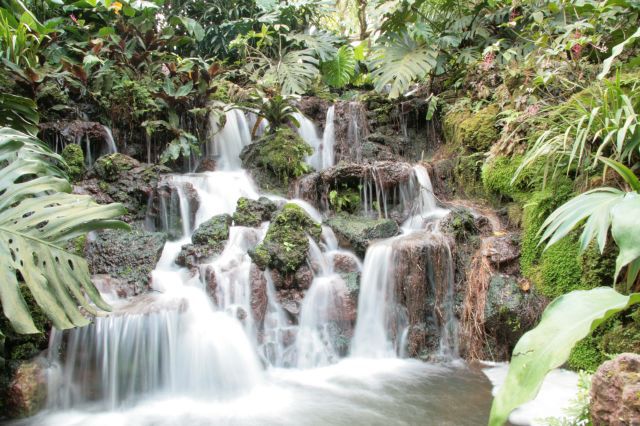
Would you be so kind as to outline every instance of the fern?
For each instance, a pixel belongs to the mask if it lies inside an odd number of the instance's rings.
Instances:
[[[405,34],[375,52],[373,62],[372,60],[374,84],[376,91],[381,92],[386,90],[387,85],[390,85],[389,92],[389,98],[396,98],[405,92],[413,81],[424,77],[437,66],[438,51],[425,44],[418,43]]]
[[[355,72],[356,62],[353,49],[349,46],[342,46],[337,52],[336,56],[330,61],[323,63],[321,68],[325,80],[328,85],[337,88],[345,86],[352,78]]]

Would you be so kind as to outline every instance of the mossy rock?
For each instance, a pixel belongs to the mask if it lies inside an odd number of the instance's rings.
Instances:
[[[271,220],[272,214],[276,211],[277,207],[275,203],[266,197],[261,197],[257,200],[254,200],[242,197],[237,202],[236,210],[233,215],[233,221],[236,226],[258,227],[262,222]]]
[[[522,163],[523,157],[519,156],[508,157],[506,156],[499,156],[485,163],[482,167],[481,176],[483,187],[487,194],[499,197],[501,199],[521,201],[526,201],[529,197],[530,192],[534,191],[542,187],[543,180],[543,168],[534,164],[522,170],[515,181],[513,179],[518,169]]]
[[[465,109],[461,109],[450,112],[445,115],[444,124],[445,137],[448,143],[454,147],[462,147],[471,152],[484,152],[488,151],[492,144],[497,141],[499,137],[499,133],[496,127],[496,122],[499,109],[497,105],[491,104],[475,112]]]
[[[275,216],[270,224],[268,231],[262,243],[249,253],[255,263],[263,269],[267,267],[275,269],[286,274],[294,272],[306,261],[309,245],[308,237],[319,240],[321,233],[321,226],[317,223],[299,206],[288,202]]]
[[[214,243],[227,240],[229,236],[229,231],[232,221],[232,217],[227,214],[223,214],[214,217],[202,223],[194,232],[192,236],[192,242],[195,244],[214,244]]]
[[[467,196],[480,196],[484,194],[484,189],[482,183],[481,175],[482,165],[484,161],[484,153],[473,153],[475,154],[456,156],[454,160],[453,175],[456,190]]]
[[[284,193],[290,181],[311,171],[309,167],[305,162],[307,156],[313,154],[313,148],[306,143],[298,134],[288,127],[277,128],[274,133],[268,133],[257,141],[244,148],[240,155],[244,168],[249,169],[260,186],[266,190],[275,190]]]
[[[61,155],[65,161],[66,165],[66,170],[69,177],[72,181],[76,181],[80,179],[84,173],[85,169],[84,162],[84,155],[81,147],[77,144],[68,144],[62,151]]]
[[[471,211],[468,209],[460,207],[456,207],[451,210],[449,214],[445,217],[441,223],[441,230],[446,233],[453,235],[456,241],[463,241],[474,235],[478,235],[479,231],[474,217]]]
[[[94,171],[103,180],[111,182],[116,180],[122,173],[133,169],[140,166],[139,162],[133,158],[120,153],[115,153],[100,157],[94,164]]]
[[[341,245],[347,247],[351,247],[358,256],[363,257],[371,241],[378,239],[389,238],[398,235],[399,228],[396,222],[390,219],[372,219],[346,215],[340,215],[326,221],[326,224],[331,227],[340,241]]]

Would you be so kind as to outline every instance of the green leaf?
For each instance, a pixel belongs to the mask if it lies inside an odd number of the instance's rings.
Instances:
[[[625,46],[633,41],[640,36],[640,25],[635,33],[621,43],[613,47],[612,50],[611,56],[603,62],[603,68],[601,72],[597,77],[599,79],[603,79],[608,74],[615,59],[618,56],[623,52]]]
[[[502,426],[508,419],[509,414],[517,407],[535,398],[547,373],[565,363],[569,356],[571,350],[576,343],[591,333],[594,329],[608,318],[634,304],[640,303],[640,294],[636,293],[629,296],[622,295],[609,287],[601,287],[592,290],[571,292],[556,299],[546,308],[537,327],[524,334],[514,349],[507,376],[493,402],[489,422],[489,426]]]
[[[606,157],[601,157],[598,159],[616,171],[635,192],[640,192],[640,181],[631,169],[630,169],[623,164],[619,162]]]
[[[342,46],[337,52],[336,57],[330,61],[323,63],[321,69],[325,80],[327,84],[335,88],[340,88],[349,83],[355,72],[356,61],[354,55],[353,49],[349,46]]]
[[[38,133],[38,128],[39,116],[36,104],[33,100],[23,97],[6,93],[0,93],[0,126],[5,126],[34,135]]]
[[[618,276],[622,268],[640,257],[640,195],[634,192],[627,193],[621,201],[611,208],[611,229],[612,235],[618,246],[620,251],[616,259],[616,268],[615,277]]]
[[[188,83],[180,87],[175,93],[175,97],[177,98],[186,96],[190,93],[193,88],[193,81],[189,81]]]
[[[309,34],[298,33],[286,36],[288,40],[293,40],[304,43],[306,47],[313,51],[321,61],[327,61],[336,55],[338,49],[334,45],[338,43],[338,39],[330,33],[326,32],[317,32],[319,33]]]
[[[280,84],[284,95],[301,94],[305,92],[318,73],[318,60],[312,56],[312,51],[307,49],[296,51],[291,51],[285,54],[280,62],[270,68],[266,75],[267,79],[271,76]]]
[[[97,313],[91,302],[100,309],[109,310],[109,306],[104,302],[91,282],[88,267],[85,260],[64,250],[61,245],[68,240],[101,228],[116,228],[129,229],[127,224],[113,219],[127,212],[120,204],[98,205],[89,196],[69,194],[71,188],[62,171],[55,164],[63,161],[60,157],[32,136],[5,127],[0,129],[0,163],[5,164],[0,171],[0,230],[0,300],[4,313],[18,333],[38,333],[20,291],[20,280],[23,280],[36,302],[57,328],[61,329],[85,325],[89,321],[80,313],[79,306],[91,313]]]
[[[395,98],[406,92],[412,82],[424,77],[436,67],[438,52],[426,44],[422,43],[417,43],[406,35],[397,39],[392,43],[377,51],[372,64],[374,68],[373,74],[375,89],[379,92],[384,92],[389,84],[389,98]]]

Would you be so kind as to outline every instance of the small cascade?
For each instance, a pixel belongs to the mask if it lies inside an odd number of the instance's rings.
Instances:
[[[220,129],[217,116],[212,113],[209,117],[210,129],[210,142],[206,151],[207,155],[218,157],[217,170],[223,170],[228,171],[241,169],[242,164],[239,156],[243,148],[251,143],[251,130],[246,115],[241,111],[237,109],[231,109],[225,113],[225,122],[224,127]]]
[[[106,153],[107,154],[117,153],[118,152],[117,147],[115,143],[111,129],[108,127],[103,125],[104,133],[105,133]]]
[[[406,353],[406,348],[413,336],[409,327],[413,321],[422,321],[422,318],[412,318],[397,298],[401,296],[407,299],[415,297],[415,291],[422,291],[428,285],[435,301],[430,316],[439,329],[440,338],[438,356],[443,359],[454,359],[458,354],[457,331],[457,322],[454,311],[454,283],[453,260],[448,241],[438,230],[438,223],[449,211],[438,207],[427,169],[417,164],[413,169],[413,176],[404,191],[400,191],[401,196],[414,201],[404,207],[409,213],[408,219],[402,224],[402,235],[375,243],[367,249],[364,262],[358,308],[358,316],[351,351],[352,356],[374,358],[392,357]],[[423,308],[413,305],[427,298],[426,292],[416,300],[405,300],[403,305],[410,305],[419,311]],[[375,198],[386,204],[385,194],[382,190]],[[373,182],[379,182],[373,173]],[[408,287],[410,294],[403,294]],[[386,207],[378,210],[386,212]]]
[[[299,136],[312,147],[314,151],[306,160],[308,164],[318,171],[331,167],[336,163],[334,159],[335,131],[334,117],[335,115],[335,106],[331,105],[327,111],[325,128],[322,137],[318,137],[318,131],[316,125],[309,119],[301,113],[295,113],[294,116],[301,126],[297,129]]]
[[[305,296],[301,310],[297,339],[297,367],[302,368],[308,368],[324,366],[334,363],[340,358],[337,347],[340,331],[339,327],[344,320],[344,315],[346,304],[346,285],[340,276],[334,273],[331,257],[322,252],[320,247],[309,237],[310,249],[309,258],[312,268],[316,271],[314,279],[309,290]]]
[[[392,243],[393,239],[377,242],[367,250],[364,262],[358,307],[358,316],[351,348],[351,355],[356,357],[379,358],[394,357],[396,353],[393,342],[395,337],[391,334],[392,312],[395,307],[394,296],[395,284],[393,266],[394,255]]]

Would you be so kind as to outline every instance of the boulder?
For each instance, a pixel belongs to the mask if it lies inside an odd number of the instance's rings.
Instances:
[[[23,362],[17,367],[6,391],[6,400],[4,404],[8,415],[12,418],[17,418],[28,417],[33,415],[43,408],[46,402],[47,394],[46,369],[41,361],[37,359],[36,360]]]
[[[181,266],[193,269],[215,255],[220,254],[224,249],[226,242],[229,237],[229,228],[232,222],[231,216],[227,214],[223,214],[214,217],[204,222],[196,229],[192,235],[192,243],[183,245],[181,250],[176,259],[176,263]]]
[[[337,237],[341,247],[350,248],[360,257],[364,257],[367,248],[373,240],[392,237],[399,234],[399,227],[395,221],[388,219],[371,219],[353,216],[340,215],[326,221],[326,225],[330,226],[335,233]]]
[[[265,197],[261,197],[257,200],[253,200],[243,197],[238,200],[236,210],[233,215],[233,221],[236,226],[258,227],[262,222],[271,220],[272,214],[277,210],[277,205],[272,201]]]
[[[197,211],[200,205],[200,200],[197,191],[190,182],[176,181],[172,175],[167,175],[160,179],[154,192],[153,197],[148,204],[145,220],[148,225],[167,233],[171,239],[177,239],[183,237],[184,229],[182,211],[185,210],[189,212],[189,224],[194,224]],[[186,206],[181,206],[181,203],[186,203]]]
[[[275,216],[269,227],[263,242],[248,253],[261,270],[268,267],[285,274],[295,273],[303,264],[306,260],[309,247],[309,236],[318,241],[321,234],[321,226],[312,219],[302,208],[295,204],[288,203]]]
[[[612,360],[604,363],[600,366],[592,378],[590,394],[591,398],[590,407],[591,420],[594,426],[625,426],[640,425],[640,354],[624,353]]]
[[[99,204],[117,202],[121,203],[127,208],[127,212],[122,219],[129,223],[143,221],[146,217],[150,199],[155,193],[161,173],[171,172],[169,168],[159,165],[152,165],[139,162],[133,158],[117,153],[101,157],[96,161],[93,171],[87,175],[86,179],[79,182],[74,188],[74,193],[90,194]]]
[[[167,237],[165,233],[149,232],[134,228],[130,233],[117,230],[105,230],[96,234],[94,239],[90,239],[84,250],[91,274],[107,274],[120,281],[122,285],[116,289],[116,293],[128,296],[140,294],[149,288],[150,274],[160,258]]]

